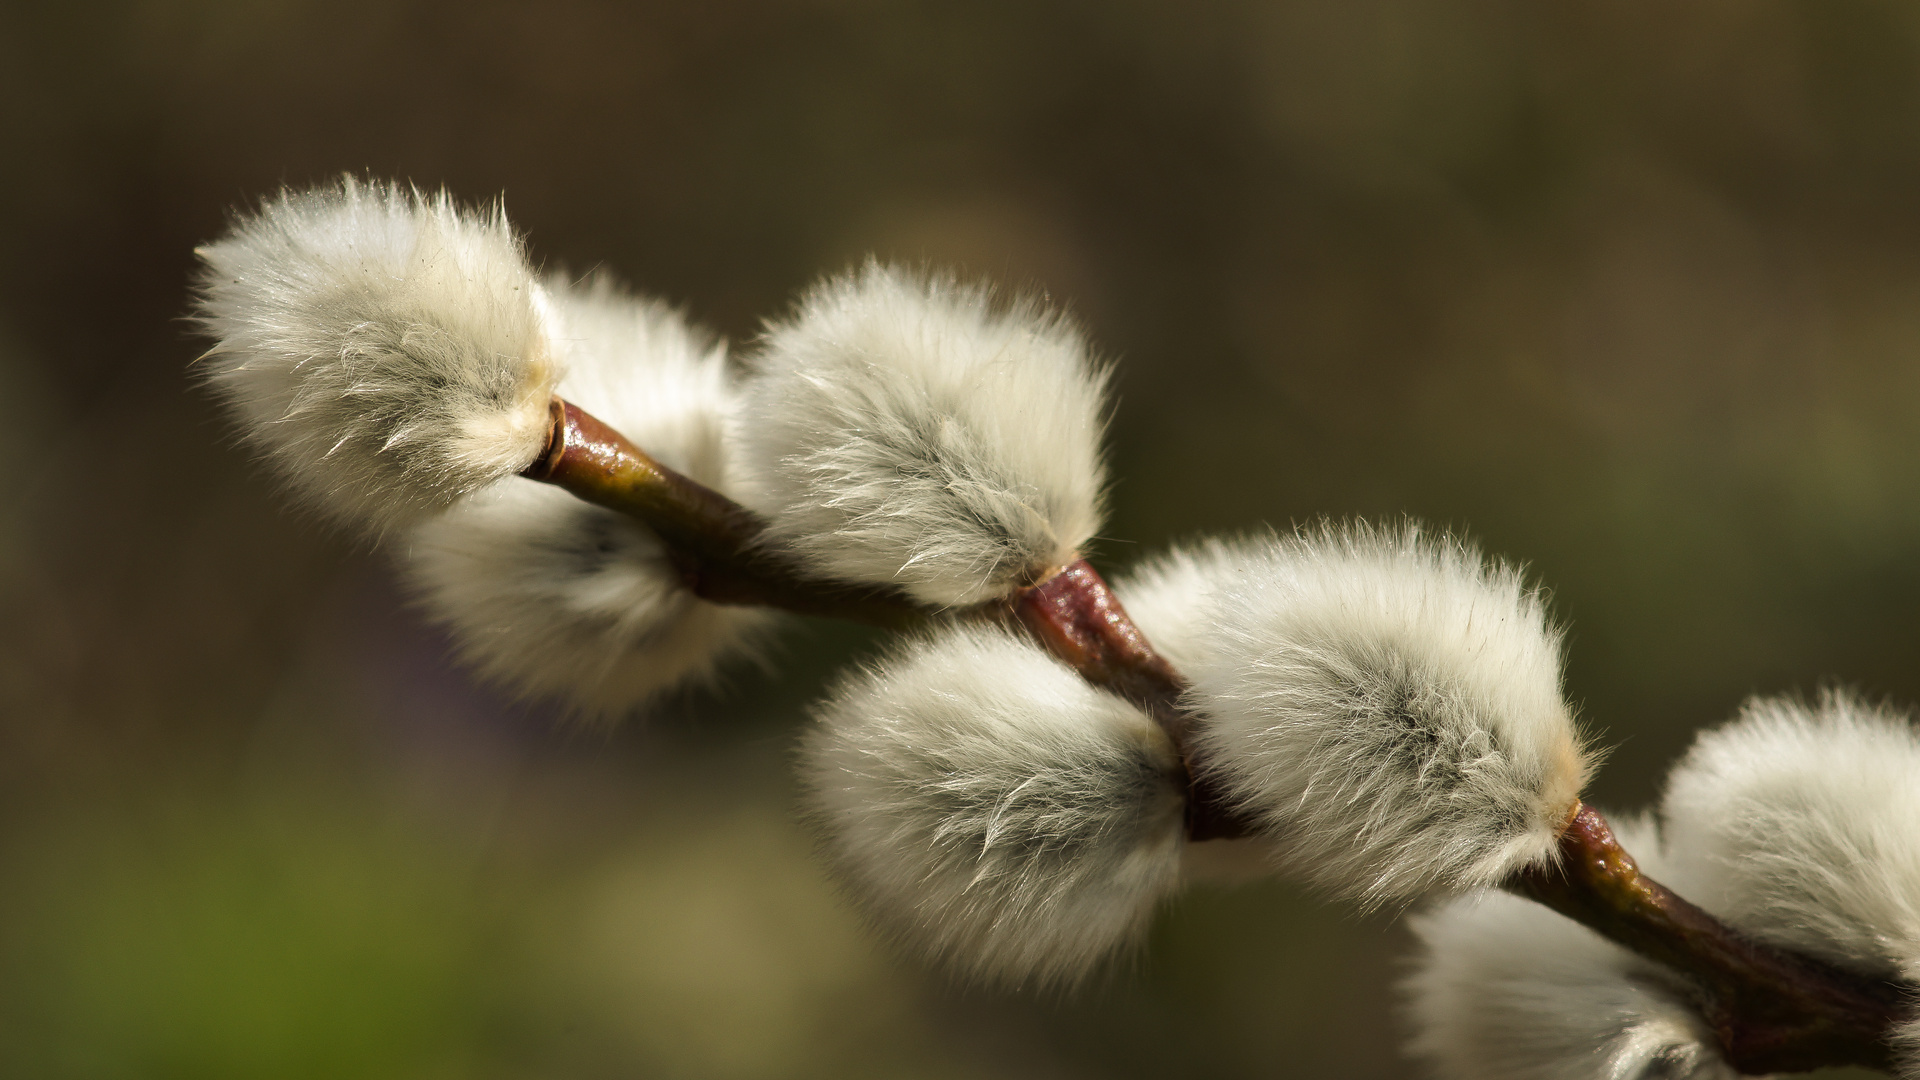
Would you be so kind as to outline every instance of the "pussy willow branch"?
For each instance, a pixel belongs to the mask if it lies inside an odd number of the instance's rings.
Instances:
[[[561,487],[585,501],[632,516],[649,526],[667,545],[687,587],[697,595],[717,603],[767,606],[802,614],[842,618],[892,629],[910,627],[932,614],[894,589],[808,579],[784,553],[762,542],[764,520],[724,496],[659,463],[620,434],[579,407],[555,397],[550,407],[551,422],[546,449],[522,475]]]
[[[1871,979],[1753,941],[1639,872],[1597,811],[1580,805],[1560,836],[1558,864],[1529,868],[1503,883],[1504,889],[1537,901],[1683,976],[1729,1063],[1746,1074],[1794,1072],[1844,1064],[1889,1069],[1895,1063],[1889,1033],[1915,1011],[1915,987]],[[767,606],[803,614],[843,618],[899,630],[943,615],[894,589],[824,581],[806,576],[791,556],[766,540],[764,521],[751,511],[661,464],[582,409],[556,399],[547,449],[523,475],[560,486],[583,500],[632,516],[650,528],[666,543],[690,591],[713,602]],[[1132,699],[1150,712],[1179,749],[1188,784],[1187,831],[1193,841],[1246,835],[1251,831],[1193,762],[1188,731],[1193,718],[1178,704],[1186,681],[1150,644],[1091,565],[1082,559],[1004,600],[945,614],[1013,622],[1090,682]]]

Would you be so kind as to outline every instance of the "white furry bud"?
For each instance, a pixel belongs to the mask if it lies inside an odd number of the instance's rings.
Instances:
[[[1662,807],[1671,855],[1687,861],[1694,879],[1685,895],[1749,934],[1866,974],[1920,980],[1920,737],[1906,715],[1830,690],[1813,707],[1785,698],[1749,700],[1736,722],[1703,734],[1671,774]],[[1920,1022],[1905,1033],[1910,1050],[1920,1050]],[[1920,1076],[1920,1058],[1904,1074]]]
[[[1233,544],[1210,538],[1191,548],[1176,548],[1133,568],[1112,586],[1131,619],[1154,647],[1177,670],[1186,675],[1203,665],[1210,646],[1218,643],[1211,621],[1217,604],[1215,590],[1230,588],[1231,579],[1241,573],[1239,567],[1250,558],[1252,543]]]
[[[761,609],[705,603],[686,590],[664,546],[649,529],[624,515],[583,502],[557,488],[515,476],[463,501],[411,532],[401,562],[428,612],[451,631],[461,655],[485,676],[523,694],[560,697],[591,717],[615,716],[690,678],[704,677],[728,653],[740,650],[770,618]],[[631,299],[600,278],[582,287],[550,282],[557,339],[566,344],[570,367],[558,391],[677,471],[722,490],[732,481],[725,431],[732,405],[723,344],[690,328],[679,314],[656,302]]]
[[[245,433],[298,493],[334,519],[378,533],[411,520],[527,466],[543,447],[548,427],[548,402],[560,371],[539,312],[538,289],[502,211],[481,217],[458,210],[444,192],[431,197],[390,185],[345,179],[337,186],[281,195],[235,225],[229,237],[201,248],[200,320],[217,342],[203,359],[209,381],[243,422]]]
[[[743,498],[772,519],[772,531],[822,576],[900,586],[917,599],[933,605],[963,605],[995,597],[1072,561],[1099,524],[1103,472],[1099,452],[1105,374],[1090,362],[1082,336],[1064,317],[1027,298],[996,308],[987,290],[870,263],[860,272],[816,285],[791,319],[771,325],[754,366],[742,439],[753,476]]]
[[[1489,563],[1454,539],[1426,537],[1415,525],[1386,530],[1354,525],[1204,547],[1163,561],[1116,590],[1151,641],[1177,661],[1193,683],[1187,702],[1205,716],[1194,732],[1198,765],[1279,845],[1283,866],[1332,891],[1373,905],[1410,898],[1432,885],[1486,885],[1551,854],[1589,768],[1561,691],[1560,643],[1540,600],[1513,568]]]
[[[1440,1080],[1734,1080],[1738,1075],[1720,1055],[1710,1030],[1686,1002],[1685,987],[1677,976],[1538,904],[1501,892],[1485,891],[1454,899],[1410,921],[1424,948],[1416,970],[1403,984],[1414,1031],[1408,1049],[1431,1064]],[[1615,822],[1616,833],[1647,872],[1666,878],[1650,821]]]
[[[1026,639],[989,626],[951,626],[844,681],[818,710],[819,724],[803,745],[811,809],[841,882],[866,915],[909,949],[951,965],[964,975],[1005,984],[1071,984],[1139,936],[1157,901],[1177,885],[1184,833],[1183,798],[1175,752],[1163,731],[1138,707],[1094,687]]]

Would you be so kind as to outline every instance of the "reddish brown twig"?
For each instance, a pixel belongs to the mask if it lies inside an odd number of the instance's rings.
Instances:
[[[1912,1016],[1912,988],[1861,976],[1751,940],[1643,874],[1598,812],[1582,805],[1560,837],[1560,865],[1530,868],[1505,885],[1509,890],[1550,907],[1618,943],[1683,975],[1693,987],[1695,1004],[1710,1025],[1729,1064],[1746,1074],[1799,1072],[1827,1066],[1854,1065],[1890,1070],[1894,1063],[1887,1036],[1897,1023]]]
[[[1192,717],[1179,703],[1188,683],[1163,656],[1157,653],[1094,568],[1081,559],[1041,582],[1019,591],[1012,600],[1013,615],[1043,645],[1093,683],[1121,694],[1146,707],[1173,740],[1187,774],[1187,832],[1192,841],[1249,836],[1253,827],[1195,765],[1189,732]]]
[[[896,589],[811,579],[779,551],[762,543],[765,524],[760,517],[721,494],[658,462],[609,426],[573,404],[555,398],[547,447],[522,475],[559,486],[582,500],[632,516],[651,528],[666,543],[690,591],[712,602],[766,606],[801,614],[842,618],[890,628],[910,626],[928,614]]]
[[[1890,1032],[1913,1015],[1912,987],[1867,978],[1753,941],[1641,874],[1597,811],[1581,806],[1561,835],[1559,865],[1532,868],[1504,884],[1507,889],[1547,906],[1685,977],[1728,1062],[1745,1073],[1794,1072],[1835,1065],[1893,1066]],[[752,512],[656,461],[583,410],[556,400],[548,448],[524,475],[560,486],[584,500],[631,515],[654,530],[669,547],[690,590],[713,602],[758,605],[897,628],[938,616],[894,589],[809,578],[794,560],[765,542],[765,522]],[[1246,835],[1251,828],[1206,781],[1191,759],[1190,715],[1180,707],[1186,681],[1150,644],[1092,566],[1082,559],[1004,600],[949,616],[1009,618],[1091,682],[1126,696],[1148,709],[1171,736],[1189,773],[1187,829],[1193,840]]]

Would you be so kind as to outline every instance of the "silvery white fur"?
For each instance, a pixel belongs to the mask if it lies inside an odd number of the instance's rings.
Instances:
[[[1513,567],[1488,562],[1453,538],[1427,536],[1417,527],[1330,526],[1207,547],[1188,554],[1207,581],[1184,625],[1203,640],[1189,645],[1177,629],[1146,632],[1186,665],[1193,686],[1187,701],[1206,717],[1196,728],[1196,760],[1279,844],[1282,868],[1369,905],[1411,898],[1432,885],[1488,885],[1526,864],[1548,858],[1589,769],[1561,690],[1560,640],[1540,599]]]
[[[1687,859],[1695,878],[1684,895],[1754,936],[1869,975],[1920,980],[1920,738],[1908,715],[1840,691],[1828,691],[1814,705],[1783,698],[1749,700],[1735,722],[1702,734],[1671,774],[1662,806],[1672,857]],[[1901,1075],[1920,1077],[1920,1021],[1900,1033],[1907,1060]]]
[[[377,533],[408,522],[529,465],[546,441],[549,399],[561,370],[547,334],[538,287],[502,210],[480,215],[459,210],[444,192],[430,196],[391,185],[348,179],[335,186],[282,194],[235,224],[229,237],[201,248],[200,320],[217,342],[202,360],[206,376],[242,421],[244,433],[301,496],[337,521]]]
[[[1178,547],[1142,563],[1114,581],[1112,590],[1126,612],[1155,649],[1183,674],[1203,665],[1207,649],[1216,639],[1210,628],[1216,587],[1229,588],[1228,578],[1244,573],[1246,542],[1232,543],[1219,539],[1207,539],[1192,547]]]
[[[1161,729],[1134,705],[1095,688],[1023,637],[988,626],[953,625],[841,683],[818,711],[819,724],[804,743],[803,773],[828,855],[849,895],[877,925],[911,950],[947,963],[965,976],[1003,984],[1072,984],[1139,936],[1158,901],[1176,886],[1184,836],[1183,801],[1174,749]]]
[[[1027,298],[996,306],[987,289],[871,263],[859,272],[825,281],[808,293],[793,316],[770,326],[753,364],[741,441],[753,476],[742,497],[772,519],[772,531],[823,577],[898,585],[921,602],[959,606],[998,596],[1073,560],[1100,522],[1103,473],[1099,450],[1105,373],[1090,361],[1081,335],[1064,317]]]
[[[1414,1032],[1408,1048],[1432,1067],[1439,1080],[1735,1080],[1738,1074],[1721,1057],[1710,1031],[1686,1001],[1683,983],[1676,976],[1542,906],[1502,892],[1487,890],[1456,898],[1411,921],[1423,947],[1416,970],[1403,984]],[[1672,884],[1650,821],[1615,821],[1616,835],[1649,874]]]
[[[1674,852],[1699,863],[1702,876],[1695,901],[1761,937],[1859,969],[1864,963],[1881,973],[1920,959],[1920,742],[1906,715],[1831,690],[1814,706],[1783,698],[1749,700],[1736,721],[1701,735],[1670,776],[1662,807]]]
[[[431,616],[449,628],[464,659],[490,679],[526,695],[559,697],[590,717],[610,717],[630,710],[661,691],[710,673],[718,660],[742,648],[771,617],[762,609],[706,603],[686,590],[664,547],[649,529],[624,515],[580,501],[561,489],[514,476],[463,501],[410,533],[401,563]],[[724,491],[734,480],[724,431],[733,405],[723,343],[691,329],[678,313],[656,302],[627,297],[602,278],[574,288],[561,279],[548,283],[557,340],[569,362],[559,393],[610,425],[669,467]]]

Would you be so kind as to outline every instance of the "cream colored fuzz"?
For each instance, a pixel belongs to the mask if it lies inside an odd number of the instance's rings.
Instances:
[[[1905,714],[1832,690],[1813,705],[1782,697],[1748,701],[1736,722],[1701,734],[1670,776],[1662,806],[1674,852],[1699,864],[1700,892],[1693,900],[1763,938],[1881,975],[1920,961],[1920,790],[1920,737]]]
[[[1670,775],[1661,808],[1673,858],[1686,860],[1695,878],[1685,895],[1748,934],[1870,976],[1920,981],[1920,736],[1909,714],[1832,689],[1811,704],[1788,698],[1757,698],[1746,703],[1736,721],[1702,734]],[[1897,1034],[1904,1054],[1901,1076],[1920,1077],[1920,1021],[1912,1021]]]
[[[1130,618],[1157,652],[1183,673],[1202,667],[1210,647],[1218,644],[1212,623],[1216,592],[1230,587],[1230,579],[1243,573],[1253,541],[1229,541],[1211,537],[1191,546],[1177,547],[1144,562],[1115,579],[1111,588]]]
[[[1536,903],[1487,889],[1450,900],[1410,922],[1422,946],[1415,971],[1402,983],[1413,1031],[1408,1049],[1429,1064],[1438,1080],[1734,1080],[1739,1075],[1722,1059],[1710,1030],[1687,1002],[1686,986],[1677,976]],[[1620,840],[1651,875],[1667,876],[1653,825],[1642,819],[1613,822]]]
[[[707,677],[725,657],[746,651],[771,617],[761,609],[710,604],[688,592],[669,554],[652,531],[627,516],[582,502],[556,487],[511,477],[413,530],[401,556],[403,570],[431,617],[448,628],[462,657],[487,678],[523,695],[557,698],[592,718],[613,718],[680,684]],[[549,283],[557,343],[570,362],[559,391],[665,464],[723,491],[733,480],[725,432],[733,402],[723,343],[690,327],[678,313],[656,302],[629,297],[602,278],[575,287],[560,279]]]
[[[458,209],[444,191],[434,195],[348,177],[336,185],[282,194],[236,222],[228,237],[201,248],[199,321],[217,344],[199,361],[206,378],[237,416],[247,441],[259,449],[297,494],[335,521],[376,534],[413,521],[530,464],[546,441],[549,399],[562,370],[542,316],[540,291],[502,210],[479,214]]]
[[[1194,683],[1186,700],[1202,717],[1195,729],[1196,764],[1257,822],[1278,848],[1282,869],[1369,905],[1409,900],[1430,887],[1487,885],[1550,854],[1590,767],[1561,691],[1560,635],[1517,569],[1487,561],[1457,541],[1416,527],[1326,526],[1287,536],[1265,536],[1178,553],[1124,581],[1117,592],[1151,639]]]
[[[933,606],[966,605],[1002,595],[1075,559],[1101,520],[1103,469],[1100,458],[1105,372],[1091,361],[1082,335],[1064,317],[1029,298],[997,305],[988,289],[872,263],[856,273],[824,281],[805,296],[794,316],[771,325],[753,359],[741,439],[751,476],[745,500],[772,519],[772,533],[824,577],[897,586]]]
[[[1158,901],[1176,888],[1184,839],[1183,796],[1175,753],[1165,734],[1138,707],[1094,687],[1023,637],[988,626],[953,625],[844,680],[817,709],[818,724],[804,742],[803,767],[810,809],[838,878],[862,912],[906,949],[945,964],[965,977],[1006,985],[1071,985],[1140,937]]]

